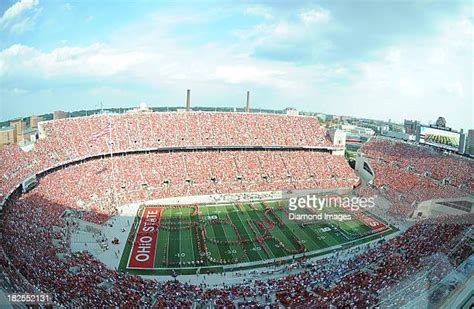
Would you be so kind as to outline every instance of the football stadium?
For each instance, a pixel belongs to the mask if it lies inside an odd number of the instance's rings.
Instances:
[[[353,170],[344,157],[338,130],[326,130],[315,117],[283,114],[258,113],[246,112],[193,112],[188,104],[181,112],[154,112],[143,107],[119,114],[109,113],[44,121],[38,123],[38,139],[27,151],[15,144],[1,147],[2,165],[2,261],[4,281],[19,291],[50,293],[54,304],[68,306],[112,306],[116,305],[172,307],[231,306],[343,306],[369,303],[389,306],[407,303],[406,293],[426,293],[426,284],[437,284],[457,268],[472,264],[472,218],[474,161],[457,155],[447,155],[431,147],[384,137],[373,137],[361,147]],[[299,200],[309,196],[318,197],[317,203],[304,205]],[[354,204],[354,199],[372,201],[372,205]],[[423,206],[423,201],[438,201],[436,205]]]
[[[374,308],[389,309],[474,308],[474,123],[472,82],[474,22],[473,3],[460,1],[206,1],[92,1],[8,0],[0,2],[0,308],[160,308],[173,309]]]

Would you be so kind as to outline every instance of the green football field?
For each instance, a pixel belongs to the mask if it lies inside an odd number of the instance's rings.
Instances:
[[[341,222],[334,220],[329,221],[317,220],[307,222],[290,220],[287,201],[269,201],[241,204],[206,205],[196,206],[148,206],[139,208],[120,262],[119,269],[130,273],[148,275],[190,274],[216,272],[259,267],[282,260],[287,260],[304,255],[308,257],[327,253],[342,246],[348,246],[369,241],[390,233],[395,230],[372,215],[363,214],[363,221],[353,216],[351,220]],[[160,213],[151,219],[156,231],[149,234],[140,232],[146,225],[144,214],[147,207],[147,213]],[[147,251],[148,262],[132,262],[142,251]],[[324,212],[348,214],[339,208],[327,208]],[[316,214],[312,209],[297,209],[298,214]],[[138,235],[144,236],[146,240],[151,240],[152,245],[140,243]],[[367,217],[371,224],[379,224],[376,230],[367,223]]]

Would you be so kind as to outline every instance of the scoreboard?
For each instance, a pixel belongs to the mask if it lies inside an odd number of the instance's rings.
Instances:
[[[461,134],[455,131],[449,130],[445,130],[433,127],[422,126],[419,127],[419,143],[425,144],[454,151],[458,151],[460,146]]]

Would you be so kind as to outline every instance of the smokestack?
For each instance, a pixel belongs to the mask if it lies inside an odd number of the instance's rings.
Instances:
[[[247,95],[246,104],[245,112],[248,113],[250,112],[250,93],[251,92],[247,91]]]
[[[191,109],[191,100],[190,93],[191,93],[190,89],[187,89],[186,107],[186,111],[190,111]]]

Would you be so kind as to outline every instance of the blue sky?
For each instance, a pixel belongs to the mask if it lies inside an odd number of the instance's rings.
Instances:
[[[281,109],[290,106],[303,110],[399,121],[406,119],[418,119],[427,123],[444,114],[449,126],[466,129],[474,127],[473,92],[473,5],[469,2],[423,0],[417,1],[265,1],[260,2],[212,1],[77,1],[9,0],[0,2],[0,120],[60,110],[95,109],[102,101],[105,107],[133,107],[143,101],[152,106],[176,106],[184,104],[186,88],[192,89],[192,104],[202,106],[244,106],[246,90],[251,90],[252,107]]]

